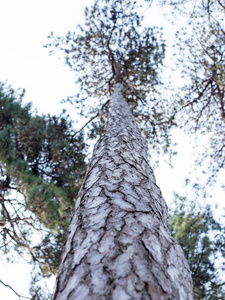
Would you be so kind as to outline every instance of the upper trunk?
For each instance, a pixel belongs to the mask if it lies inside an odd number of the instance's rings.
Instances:
[[[64,300],[69,299],[83,299],[87,300],[112,299],[151,299],[155,300],[172,299],[194,299],[192,281],[188,265],[181,248],[171,236],[168,227],[168,213],[166,204],[156,183],[153,172],[148,163],[147,152],[147,143],[140,132],[126,102],[122,95],[122,85],[118,83],[111,98],[111,110],[105,134],[99,140],[95,146],[92,159],[88,169],[77,201],[73,218],[70,226],[64,253],[58,275],[55,292],[52,299]]]

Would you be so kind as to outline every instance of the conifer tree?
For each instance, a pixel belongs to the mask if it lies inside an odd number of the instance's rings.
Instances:
[[[143,14],[138,12],[143,12],[144,8],[135,1],[124,1],[100,0],[94,2],[93,6],[85,8],[85,22],[84,26],[79,25],[74,32],[69,31],[66,36],[55,36],[52,32],[49,37],[49,43],[45,46],[50,49],[51,54],[63,53],[66,63],[74,74],[75,83],[79,86],[79,93],[67,99],[79,108],[81,115],[87,117],[90,122],[91,131],[90,136],[96,136],[96,132],[102,134],[109,113],[109,100],[114,83],[120,81],[124,87],[123,95],[130,107],[132,112],[142,131],[154,148],[158,151],[162,150],[166,151],[170,144],[170,128],[175,125],[169,104],[165,101],[161,101],[159,88],[162,83],[160,78],[166,47],[161,28],[151,27],[142,28]]]
[[[80,27],[80,34],[69,34],[65,39],[55,39],[59,47],[66,46],[67,60],[76,71],[83,92],[87,94],[95,93],[100,100],[105,98],[114,89],[110,99],[110,111],[105,131],[95,146],[91,160],[76,203],[75,210],[69,229],[61,265],[59,270],[53,299],[189,299],[193,299],[193,289],[190,271],[182,249],[172,237],[168,227],[168,213],[166,204],[156,183],[153,172],[148,163],[147,145],[138,128],[128,105],[129,103],[136,114],[143,103],[147,104],[147,96],[151,88],[151,81],[157,82],[157,68],[162,57],[161,46],[149,28],[142,31],[135,1],[115,0],[96,1],[90,10],[86,9],[86,28]]]
[[[218,222],[213,215],[212,208],[208,205],[204,207],[195,201],[188,201],[186,196],[182,197],[176,194],[175,195],[175,200],[170,211],[170,224],[173,237],[176,239],[181,246],[188,261],[192,275],[194,286],[194,294],[196,300],[221,300],[225,298],[225,282],[223,274],[224,274],[225,256],[225,232],[224,221],[223,219]]]
[[[40,274],[48,276],[57,272],[66,231],[68,227],[74,204],[86,167],[84,150],[85,146],[82,133],[75,135],[71,122],[65,113],[60,116],[39,116],[31,111],[31,104],[23,105],[24,91],[15,91],[6,84],[0,83],[0,250],[10,261],[14,250],[22,256],[28,252],[31,262],[42,272],[33,273],[33,278],[36,273],[40,279]],[[32,238],[38,234],[40,236],[39,240]]]
[[[224,70],[225,64],[224,53],[225,49],[224,44],[225,37],[224,22],[224,2],[216,0],[204,1],[182,1],[164,0],[163,5],[172,3],[173,11],[175,16],[174,21],[175,25],[179,25],[174,44],[176,68],[181,71],[181,76],[184,80],[171,100],[171,106],[175,107],[176,115],[176,123],[189,134],[204,135],[203,142],[199,148],[196,164],[204,168],[206,179],[204,186],[217,180],[223,172],[225,165],[225,75]],[[198,186],[203,186],[202,179]],[[179,23],[175,21],[176,17]]]
[[[58,274],[55,292],[52,299],[173,299],[193,299],[192,281],[190,271],[182,249],[172,237],[168,227],[168,217],[167,206],[155,181],[154,174],[147,161],[147,143],[142,136],[128,107],[122,95],[123,88],[121,83],[117,83],[111,98],[111,109],[106,131],[95,147],[92,158],[83,185],[76,203],[75,212],[70,225],[61,265]]]

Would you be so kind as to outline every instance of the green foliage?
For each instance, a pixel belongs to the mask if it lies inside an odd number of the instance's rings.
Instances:
[[[141,31],[141,23],[142,19],[137,12],[137,6],[135,1],[124,1],[120,0],[114,1],[96,1],[92,7],[85,10],[85,22],[84,26],[79,26],[77,32],[72,33],[70,32],[64,37],[55,37],[51,35],[54,45],[65,51],[67,62],[75,72],[76,81],[80,84],[82,95],[87,96],[93,93],[101,100],[105,101],[105,96],[109,98],[109,93],[114,82],[118,79],[116,76],[115,63],[120,65],[120,79],[130,91],[127,95],[131,100],[137,104],[137,99],[144,100],[147,91],[154,90],[159,81],[158,74],[164,57],[165,45],[161,38],[156,28],[146,28]]]
[[[0,249],[7,253],[13,248],[22,255],[24,248],[30,254],[33,261],[39,263],[41,271],[45,274],[56,273],[58,267],[66,230],[69,224],[77,194],[86,168],[85,157],[85,146],[82,134],[76,134],[73,129],[72,124],[65,112],[58,117],[54,116],[38,116],[31,113],[31,105],[22,106],[23,93],[19,94],[5,84],[0,84],[0,161],[1,165],[0,174],[0,228],[1,240]],[[41,239],[37,240],[38,234],[41,234]]]
[[[225,165],[225,71],[225,62],[224,53],[225,49],[224,12],[224,6],[221,1],[213,0],[208,1],[164,1],[172,4],[174,9],[173,13],[179,22],[179,29],[176,36],[175,43],[175,50],[176,68],[180,69],[184,79],[179,91],[171,104],[177,111],[176,123],[183,128],[189,133],[199,133],[207,137],[207,144],[201,148],[197,162],[200,165],[207,164],[208,182],[215,178],[219,171],[224,169]]]
[[[192,274],[196,300],[224,299],[225,295],[225,283],[222,275],[225,269],[225,227],[215,220],[212,210],[209,206],[202,208],[195,202],[188,202],[186,198],[175,195],[174,209],[170,213],[170,221],[172,234],[181,246],[188,261]]]
[[[167,118],[169,107],[166,102],[161,101],[158,87],[161,83],[160,76],[165,54],[165,43],[162,37],[162,30],[157,28],[143,28],[142,22],[144,18],[139,14],[140,8],[136,1],[131,0],[127,1],[123,0],[96,0],[93,5],[85,10],[85,25],[79,26],[75,32],[70,32],[64,37],[55,37],[52,33],[49,37],[49,44],[46,46],[52,48],[52,54],[58,49],[64,52],[65,56],[66,62],[74,72],[75,76],[75,82],[80,86],[80,92],[73,98],[69,100],[74,100],[81,105],[80,113],[89,118],[97,113],[100,117],[104,116],[107,117],[108,111],[108,102],[112,88],[115,82],[121,82],[124,87],[124,96],[131,107],[132,111],[144,133],[154,147],[166,150],[169,143],[169,127],[176,125],[171,118]],[[92,131],[96,128],[101,131],[106,118],[102,118],[98,121],[99,125],[93,124]]]

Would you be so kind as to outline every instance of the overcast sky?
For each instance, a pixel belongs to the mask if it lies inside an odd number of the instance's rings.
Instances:
[[[51,31],[59,35],[63,35],[69,30],[74,30],[76,25],[83,21],[83,8],[90,0],[84,0],[80,1],[74,0],[40,0],[36,1],[28,0],[0,0],[0,81],[8,80],[11,85],[16,88],[26,88],[26,101],[30,101],[34,103],[34,107],[38,107],[39,112],[49,112],[54,113],[59,111],[58,105],[61,99],[69,95],[74,93],[73,76],[69,69],[64,67],[63,59],[59,60],[55,57],[48,56],[49,50],[43,47],[47,42],[47,37]]]
[[[48,55],[48,50],[43,47],[47,42],[47,36],[52,32],[59,35],[63,35],[69,30],[75,30],[76,24],[83,22],[83,8],[93,1],[89,0],[40,0],[36,1],[30,0],[0,0],[0,81],[7,81],[15,88],[26,88],[26,93],[25,102],[33,102],[33,107],[38,109],[39,113],[45,113],[58,114],[62,109],[61,100],[67,96],[75,94],[75,87],[73,83],[73,75],[68,68],[64,66],[64,61]],[[190,154],[191,150],[190,145],[188,141],[184,141],[184,146],[187,151],[185,157],[179,156],[175,158],[175,168],[171,169],[163,161],[161,164],[161,169],[157,171],[157,182],[162,189],[165,199],[171,198],[172,191],[183,184],[185,173],[187,177],[193,166],[193,162]],[[24,265],[8,265],[4,264],[0,264],[0,279],[9,284],[21,295],[28,295],[27,289],[27,285],[29,281],[29,268]],[[149,10],[149,20],[157,25],[165,25],[166,21],[159,12],[159,10]],[[0,299],[15,300],[19,298],[9,290],[0,284]]]

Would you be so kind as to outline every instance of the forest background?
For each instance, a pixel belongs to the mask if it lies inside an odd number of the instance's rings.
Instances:
[[[37,3],[29,1],[8,1],[0,4],[0,49],[1,53],[0,60],[1,73],[0,78],[1,83],[7,81],[15,88],[25,88],[26,92],[23,103],[33,102],[33,108],[38,108],[39,113],[59,114],[65,107],[65,103],[61,105],[61,100],[78,92],[73,81],[73,73],[64,64],[63,55],[59,61],[57,56],[49,56],[49,50],[42,47],[47,43],[47,37],[52,31],[56,35],[65,35],[69,29],[73,31],[76,25],[83,22],[83,9],[93,1],[83,1],[82,6],[74,1],[41,1]],[[173,151],[179,153],[169,158],[168,155],[152,153],[152,162],[154,166],[157,182],[161,189],[166,200],[169,205],[174,199],[174,192],[183,195],[188,196],[190,200],[197,199],[203,206],[208,202],[213,205],[214,214],[217,219],[223,214],[224,187],[219,179],[202,190],[193,193],[193,185],[206,184],[208,179],[204,163],[200,168],[195,163],[195,155],[194,146],[208,145],[207,136],[187,136],[183,131],[174,130],[174,142],[178,144]],[[177,27],[186,27],[188,34],[189,19],[176,20],[174,27],[164,13],[170,14],[172,9],[168,6],[158,8],[156,0],[149,8],[142,10],[147,20],[147,25],[163,27],[163,32],[167,47],[167,53],[165,65],[169,66],[163,70],[163,77],[167,85],[171,79],[174,89],[182,85],[183,80],[179,71],[173,71],[174,63],[171,59]],[[0,279],[14,287],[21,295],[28,294],[27,287],[30,269],[23,265],[18,265],[18,273],[16,273],[16,264],[7,264],[3,261],[0,273]],[[18,297],[1,285],[0,292],[8,299],[17,299]],[[85,120],[79,119],[76,129],[81,128]],[[27,268],[27,284],[21,286],[26,281],[25,268]],[[77,113],[72,111],[71,118]],[[22,283],[17,279],[22,277]],[[172,96],[172,92],[167,91]],[[154,163],[158,159],[158,164]],[[224,178],[220,173],[220,178]],[[23,272],[21,277],[21,268]]]

